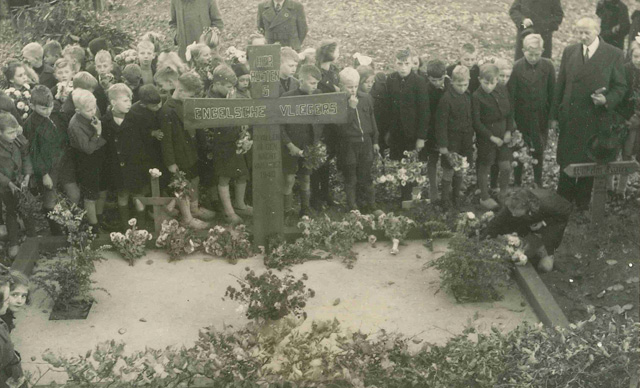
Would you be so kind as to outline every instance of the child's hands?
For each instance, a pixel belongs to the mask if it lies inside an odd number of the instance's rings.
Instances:
[[[47,175],[43,176],[43,184],[47,189],[51,190],[53,187],[53,182],[49,174],[45,174]]]
[[[503,140],[496,136],[491,136],[490,141],[497,145],[499,147],[503,145]]]
[[[352,95],[349,99],[348,101],[349,105],[350,108],[355,109],[356,109],[358,104],[358,100],[356,96]]]
[[[373,148],[374,153],[379,155],[380,153],[380,148],[379,144],[375,144],[374,143]]]
[[[416,151],[420,151],[424,148],[425,144],[425,140],[423,139],[417,139],[416,144]]]
[[[162,140],[164,136],[163,131],[158,129],[151,132],[151,136],[157,139],[158,140]]]
[[[9,188],[14,195],[21,190],[20,189],[20,188],[12,182],[9,183]]]
[[[558,128],[558,121],[556,120],[549,120],[548,124],[549,128],[549,129],[553,130],[557,130]]]
[[[30,179],[30,175],[25,175],[22,182],[21,183],[21,189],[28,187]]]
[[[94,116],[91,120],[91,124],[94,128],[96,130],[96,134],[99,136],[101,135],[102,129],[101,121],[97,119],[98,118]]]
[[[295,157],[298,156],[298,157],[302,156],[303,153],[304,152],[292,143],[289,143],[287,146],[289,150],[290,154],[290,155]]]
[[[504,142],[504,143],[508,143],[512,140],[511,139],[512,136],[510,131],[508,131],[505,133],[504,140],[503,138]]]
[[[620,28],[620,25],[617,25],[612,28],[612,32],[615,34],[619,32]]]
[[[177,164],[172,164],[174,165],[168,166],[168,169],[170,172],[175,174],[178,170],[178,168]]]
[[[443,155],[447,155],[449,152],[447,147],[443,147],[439,149],[439,153]]]
[[[529,27],[533,25],[533,21],[529,18],[525,18],[522,23],[525,28]]]

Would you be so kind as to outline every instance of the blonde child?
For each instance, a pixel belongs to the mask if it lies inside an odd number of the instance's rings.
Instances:
[[[212,57],[212,52],[210,47],[203,43],[195,43],[187,47],[185,56],[191,70],[196,72],[200,77],[203,82],[205,92],[209,90],[211,83],[208,73],[210,70],[210,64]]]
[[[203,84],[198,74],[191,72],[187,72],[178,78],[174,92],[163,105],[160,111],[160,123],[163,134],[162,143],[162,154],[165,165],[172,174],[182,170],[191,183],[193,190],[192,195],[188,198],[178,199],[177,203],[183,218],[182,223],[196,229],[204,229],[208,227],[207,223],[195,217],[205,217],[213,218],[212,212],[198,207],[199,186],[198,165],[198,153],[196,135],[195,131],[185,130],[183,122],[183,106],[184,100],[202,95]]]
[[[80,71],[73,76],[72,83],[72,92],[79,89],[86,90],[93,94],[98,86],[98,80],[89,73],[85,71]],[[67,98],[62,106],[62,113],[66,116],[67,124],[76,113],[76,109],[73,98]],[[96,112],[96,116],[98,119],[101,117],[102,113],[98,108]]]
[[[244,155],[236,152],[237,147],[236,143],[241,133],[241,127],[230,127],[226,128],[213,128],[210,133],[213,145],[213,157],[214,171],[218,181],[218,194],[224,210],[227,220],[233,224],[242,223],[240,215],[252,215],[253,209],[245,203],[245,195],[248,178],[248,169]],[[225,65],[220,65],[213,71],[212,84],[207,97],[214,98],[234,98],[233,89],[237,82],[237,78],[233,70]],[[229,184],[232,179],[235,180],[235,200],[232,204],[230,193]]]
[[[285,177],[284,198],[284,209],[286,213],[292,213],[292,192],[297,176],[300,182],[300,216],[309,215],[311,190],[310,177],[311,172],[303,166],[302,153],[306,146],[319,142],[321,138],[323,125],[298,124],[296,125],[284,125],[281,130],[283,173]],[[310,65],[303,65],[300,70],[300,88],[286,92],[283,96],[299,96],[317,94],[321,94],[317,87],[322,75],[317,67]]]
[[[68,129],[69,142],[74,155],[77,180],[84,198],[84,206],[88,222],[96,233],[100,230],[99,224],[104,208],[104,204],[106,199],[107,189],[105,169],[106,153],[106,141],[102,135],[102,124],[97,115],[96,98],[90,91],[78,88],[73,91],[71,96],[76,112],[70,121]]]
[[[294,76],[298,67],[299,56],[294,50],[289,47],[283,47],[281,50],[280,75],[280,95],[281,95],[292,90],[296,90],[299,86],[299,81]]]
[[[57,83],[51,90],[56,101],[60,104],[64,103],[73,89],[72,79],[75,74],[73,62],[71,60],[64,58],[60,58],[55,62],[54,69],[54,73]]]
[[[24,46],[22,50],[22,58],[38,76],[38,81],[33,83],[39,83],[49,88],[55,86],[56,82],[53,72],[53,68],[45,63],[44,62],[44,51],[42,46],[35,41]]]
[[[460,57],[458,62],[447,67],[447,73],[450,78],[454,68],[458,65],[462,65],[468,68],[470,72],[470,78],[469,91],[472,95],[480,86],[479,77],[479,68],[477,61],[478,54],[474,45],[470,43],[464,43],[460,48],[459,53]]]
[[[497,163],[499,167],[499,185],[502,195],[506,194],[510,178],[511,168],[511,153],[506,144],[510,142],[513,125],[513,110],[507,89],[498,83],[499,71],[498,67],[493,64],[485,64],[480,67],[480,81],[481,87],[472,95],[473,119],[473,124],[476,135],[476,140],[478,152],[477,160],[478,182],[481,192],[481,205],[487,209],[496,209],[497,203],[489,196],[489,174],[492,165]]]
[[[142,76],[142,84],[145,85],[154,83],[154,76],[156,68],[156,56],[155,47],[153,43],[147,40],[142,40],[137,44],[137,49],[139,64],[141,70]]]
[[[74,63],[74,71],[77,72],[81,71],[85,69],[86,57],[86,53],[84,49],[78,45],[68,45],[64,48],[62,53],[64,57],[73,61]]]
[[[95,76],[98,81],[98,85],[94,93],[96,97],[98,106],[100,112],[106,112],[109,102],[108,96],[106,91],[117,81],[115,74],[116,73],[113,61],[110,53],[105,50],[101,50],[96,54],[94,59],[95,63],[94,64]]]

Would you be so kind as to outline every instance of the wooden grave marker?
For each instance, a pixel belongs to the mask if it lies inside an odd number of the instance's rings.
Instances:
[[[343,93],[335,93],[279,98],[280,84],[279,72],[280,68],[280,45],[266,45],[262,46],[249,46],[248,52],[251,80],[251,91],[252,99],[212,99],[208,98],[186,99],[184,107],[184,126],[188,129],[253,125],[253,166],[254,244],[265,246],[267,235],[284,232],[283,187],[280,128],[281,124],[338,124],[347,122],[347,96]]]
[[[605,206],[607,198],[607,177],[612,175],[623,174],[630,174],[640,169],[640,164],[636,161],[619,161],[604,164],[590,163],[569,164],[564,170],[567,175],[574,178],[594,177],[594,181],[591,202],[591,223],[599,223],[604,219],[605,211]]]
[[[175,205],[176,198],[170,197],[161,197],[159,185],[159,178],[151,175],[151,197],[136,197],[133,199],[139,201],[145,206],[153,206],[153,214],[155,234],[156,239],[159,235],[162,227],[162,223],[168,216],[168,209]]]

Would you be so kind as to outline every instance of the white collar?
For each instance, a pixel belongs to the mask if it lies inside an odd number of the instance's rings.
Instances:
[[[275,0],[273,0],[274,4],[274,6],[278,7],[277,6],[279,5],[281,9],[283,5],[285,0],[279,0],[281,1]]]
[[[598,48],[600,43],[599,38],[600,37],[596,37],[596,39],[588,46],[582,45],[583,53],[584,54],[587,47],[589,50],[589,58],[592,58],[594,54]]]

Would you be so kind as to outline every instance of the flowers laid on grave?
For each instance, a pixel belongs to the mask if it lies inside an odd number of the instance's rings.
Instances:
[[[60,195],[57,202],[52,211],[48,212],[48,217],[62,227],[63,231],[67,236],[67,240],[71,246],[81,250],[89,246],[95,237],[91,227],[88,223],[83,222],[86,212],[77,205],[73,203],[67,198]]]
[[[505,249],[511,256],[512,261],[516,265],[522,266],[526,264],[528,260],[526,254],[524,253],[525,245],[517,234],[513,233],[515,234],[504,235],[499,238],[505,245]]]
[[[302,153],[303,161],[303,166],[307,169],[312,171],[318,169],[326,163],[328,157],[327,153],[327,149],[325,144],[321,142],[317,142],[313,144],[305,146],[305,147]]]
[[[522,164],[524,168],[529,168],[534,165],[537,165],[538,161],[537,159],[533,158],[531,154],[534,150],[527,146],[523,136],[521,132],[517,130],[513,130],[511,140],[508,144],[508,146],[512,151],[513,158],[512,165],[513,167],[517,167],[518,163]]]
[[[234,227],[225,228],[219,225],[209,230],[207,238],[202,244],[206,253],[217,256],[227,258],[230,263],[236,264],[238,259],[250,257],[253,252],[251,243],[249,239],[249,234],[246,229],[246,225],[238,225]]]
[[[399,242],[405,239],[410,229],[415,226],[415,222],[407,217],[402,215],[397,216],[392,213],[383,214],[379,216],[377,224],[379,229],[383,230],[386,236],[392,240],[392,248],[390,252],[393,256],[399,253]]]
[[[430,203],[430,201],[416,201],[411,208],[411,219],[415,221],[417,227],[423,230],[426,235],[427,240],[425,244],[429,249],[433,249],[433,240],[443,238],[451,238],[457,221],[457,216],[450,212],[446,212],[442,207],[435,203]]]
[[[182,256],[190,254],[196,251],[202,244],[200,240],[196,238],[194,232],[189,228],[182,227],[176,219],[163,221],[161,230],[156,242],[156,246],[160,248],[165,248],[168,252],[170,257],[170,261],[175,261],[181,259]]]
[[[42,203],[40,198],[33,195],[27,186],[23,186],[17,193],[18,204],[17,209],[20,216],[23,220],[42,220]],[[22,179],[20,178],[17,180],[22,181]]]
[[[131,64],[138,64],[138,55],[136,49],[127,49],[114,57],[114,60],[118,66],[122,68],[126,67],[126,65]]]
[[[463,235],[472,236],[478,236],[483,229],[488,226],[489,222],[495,217],[495,213],[491,211],[487,211],[479,217],[473,212],[468,212],[462,213],[458,216],[458,220],[456,226],[456,232]]]
[[[253,140],[251,139],[251,135],[249,131],[247,126],[243,126],[239,135],[239,138],[236,143],[236,154],[245,154],[251,149],[253,144]]]
[[[134,217],[128,221],[128,223],[131,227],[123,234],[119,232],[111,232],[110,237],[111,241],[118,250],[121,255],[129,262],[129,265],[133,266],[136,259],[137,259],[145,255],[146,251],[146,243],[152,239],[152,234],[145,230],[137,230],[137,221]]]
[[[173,189],[175,197],[181,199],[188,199],[191,195],[193,191],[193,188],[190,182],[186,177],[186,173],[182,171],[178,171],[172,174],[172,179],[168,186],[171,189]]]
[[[477,237],[470,237],[466,235],[458,234],[449,241],[449,250],[442,256],[426,264],[426,268],[435,268],[439,270],[441,282],[441,289],[445,289],[451,292],[457,301],[462,302],[494,301],[503,298],[499,289],[510,283],[510,277],[512,261],[512,256],[507,250],[504,242],[497,239],[485,239],[481,240]]]
[[[419,160],[418,151],[404,151],[404,157],[399,161],[391,160],[388,152],[385,152],[384,156],[380,157],[375,157],[374,160],[372,175],[374,176],[374,184],[385,184],[405,186],[409,183],[415,183],[419,186],[423,186],[427,181],[425,173],[425,164]]]
[[[466,157],[454,152],[451,152],[446,155],[451,167],[452,167],[455,172],[459,171],[466,172],[470,165],[469,164]]]
[[[225,297],[245,305],[247,318],[263,322],[275,321],[292,314],[298,317],[302,316],[306,319],[306,314],[303,310],[308,299],[315,296],[315,291],[306,287],[303,281],[308,280],[307,274],[303,274],[302,278],[298,279],[288,274],[281,278],[269,270],[258,276],[247,266],[244,279],[237,279],[241,289],[230,286],[226,290]]]

